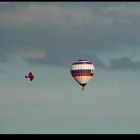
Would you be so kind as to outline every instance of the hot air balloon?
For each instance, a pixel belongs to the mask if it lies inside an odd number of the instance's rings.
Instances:
[[[79,61],[74,61],[74,62],[71,66],[71,67],[70,71],[73,78],[82,86],[82,90],[84,90],[85,85],[87,84],[94,75],[95,67],[92,62],[85,60],[77,60]]]

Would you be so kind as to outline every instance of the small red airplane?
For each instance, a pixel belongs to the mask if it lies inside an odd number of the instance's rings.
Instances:
[[[32,73],[33,72],[29,72],[28,75],[25,75],[25,78],[29,78],[31,82],[35,77]]]

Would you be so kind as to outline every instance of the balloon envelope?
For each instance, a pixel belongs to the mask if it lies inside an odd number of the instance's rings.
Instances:
[[[72,77],[84,88],[84,87],[90,80],[93,76],[94,75],[95,67],[92,62],[85,60],[77,60],[79,61],[75,61],[71,66],[71,69],[70,69]]]

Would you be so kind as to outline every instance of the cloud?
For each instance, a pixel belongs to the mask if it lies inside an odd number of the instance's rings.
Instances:
[[[8,11],[9,10],[0,13],[0,18],[2,19],[2,23],[1,21],[0,26],[9,26],[9,25],[14,28],[16,27],[24,28],[24,26],[28,27],[30,28],[31,26],[36,28],[36,27],[40,26],[42,28],[46,27],[47,29],[51,27],[56,29],[58,28],[65,29],[70,27],[74,25],[80,26],[85,23],[82,22],[88,22],[88,20],[90,20],[91,13],[88,12],[90,12],[89,9],[79,7],[75,8],[64,7],[52,5],[48,5],[44,6],[36,4],[37,3],[33,3],[29,5],[25,7],[26,6],[19,8],[21,9],[16,8]]]
[[[139,16],[140,9],[138,5],[131,5],[120,4],[114,5],[113,3],[107,6],[105,3],[100,5],[99,2],[97,7],[93,4],[85,6],[84,4],[69,5],[69,4],[45,3],[44,4],[32,3],[25,4],[21,3],[14,3],[9,5],[9,10],[6,6],[6,9],[0,12],[0,20],[1,18],[0,27],[0,61],[5,63],[15,56],[19,56],[29,64],[39,64],[41,65],[46,64],[58,66],[67,66],[77,59],[88,59],[94,62],[98,67],[103,68],[107,67],[105,63],[101,54],[107,58],[109,54],[120,54],[121,50],[127,50],[127,46],[136,47],[140,45],[139,38],[140,34],[139,32],[140,14]],[[113,67],[112,61],[114,61],[113,57],[111,61],[110,67]],[[123,55],[119,57],[124,57]]]
[[[9,2],[0,2],[0,5],[5,5],[9,4]]]
[[[140,61],[133,61],[129,58],[125,57],[123,58],[115,59],[111,59],[110,62],[109,68],[112,70],[139,70],[140,68]]]
[[[46,60],[47,56],[45,51],[37,49],[29,49],[31,48],[27,49],[29,48],[23,49],[25,48],[21,49],[22,48],[16,50],[16,51],[18,55],[22,57],[22,58],[30,61],[41,60]]]

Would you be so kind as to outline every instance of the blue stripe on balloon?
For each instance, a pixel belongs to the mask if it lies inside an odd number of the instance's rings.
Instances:
[[[71,70],[72,75],[73,74],[78,73],[92,73],[92,70],[90,69],[84,69],[80,70]]]

